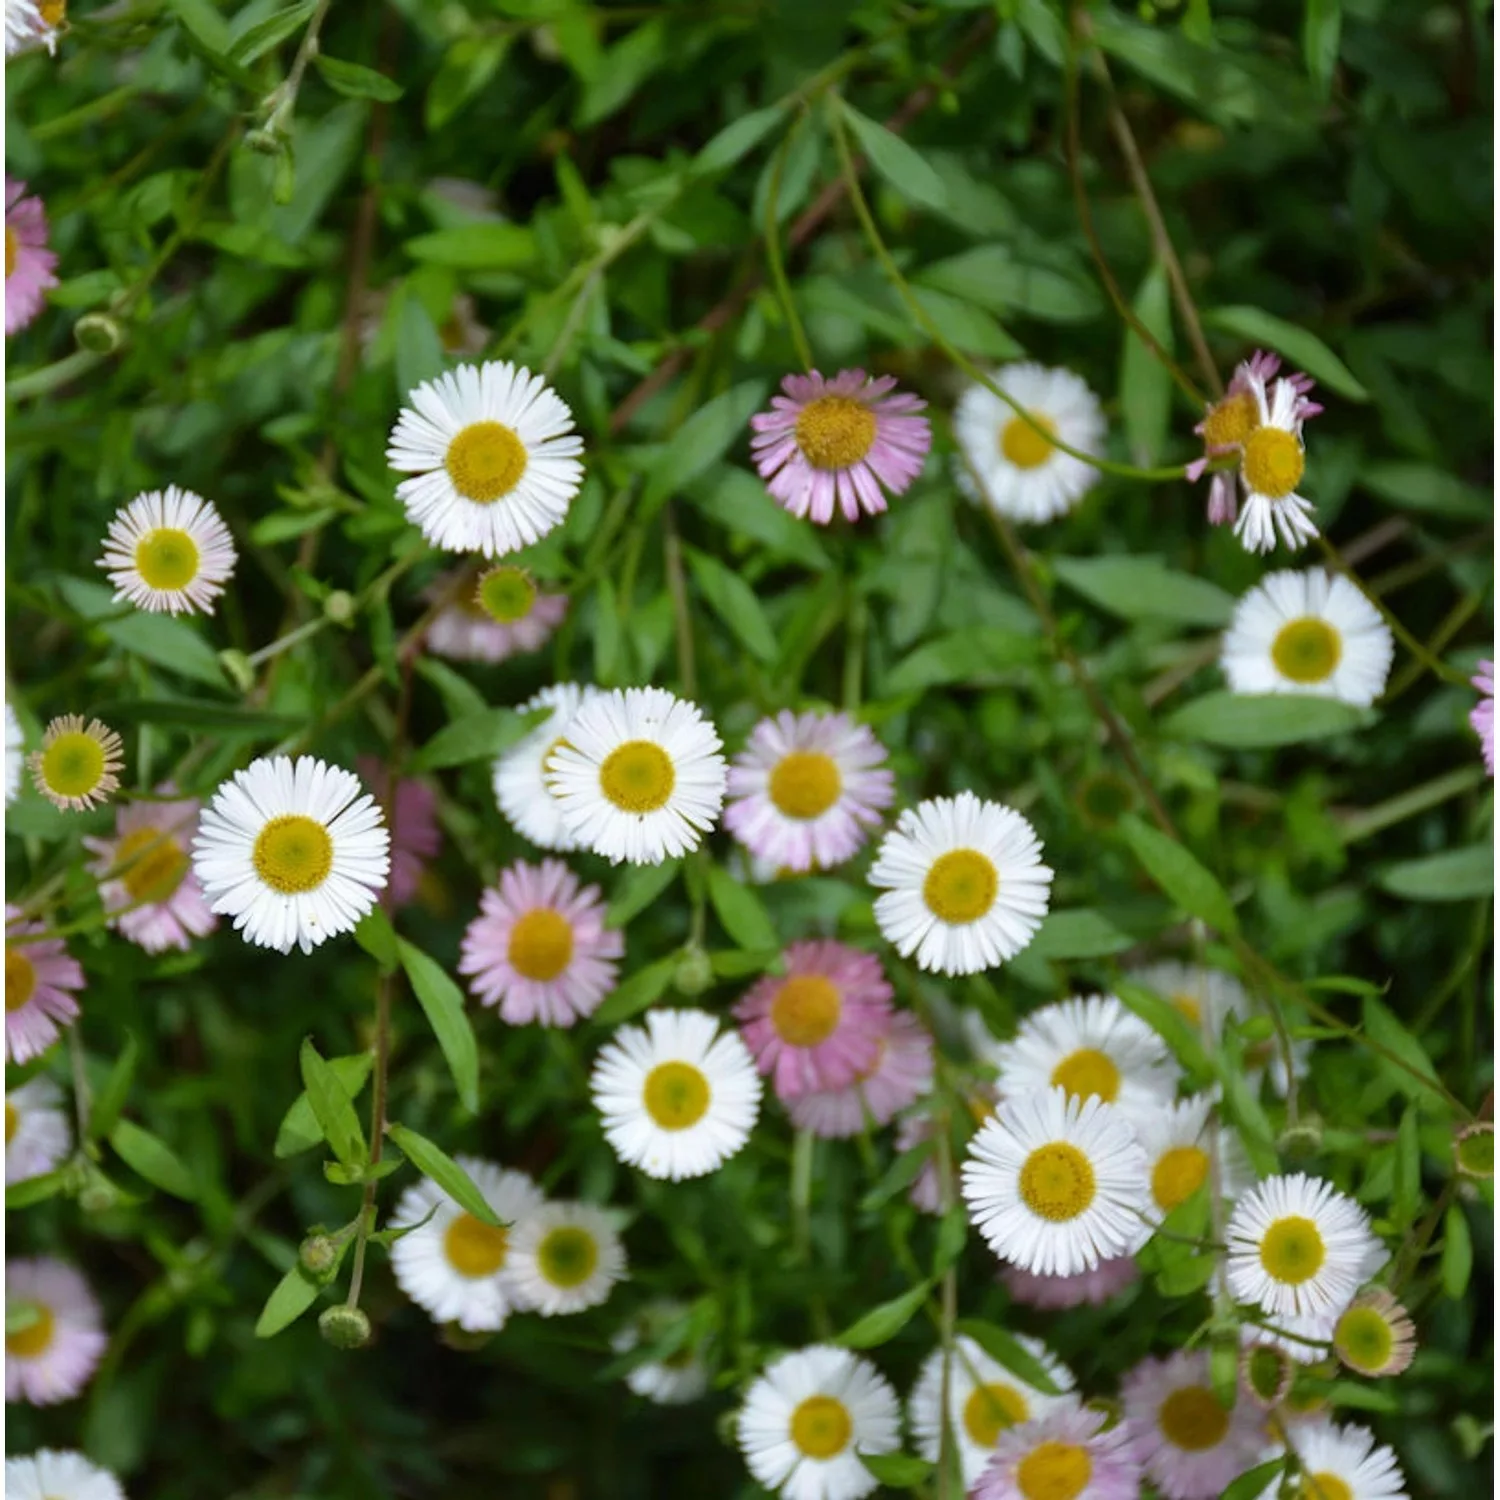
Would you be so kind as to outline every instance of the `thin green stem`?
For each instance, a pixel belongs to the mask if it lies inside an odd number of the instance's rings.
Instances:
[[[685,696],[692,701],[697,699],[697,682],[693,631],[679,538],[670,501],[663,510],[664,546],[664,562],[673,611],[680,681]]]
[[[1362,840],[1478,786],[1487,778],[1482,766],[1476,764],[1449,772],[1367,809],[1352,814],[1342,822],[1339,839],[1346,845]]]
[[[776,294],[786,319],[789,332],[804,370],[813,370],[813,358],[810,345],[796,309],[784,264],[780,240],[778,213],[782,175],[787,156],[801,126],[800,120],[798,126],[788,132],[774,159],[767,197],[764,226],[764,238],[768,268]]]

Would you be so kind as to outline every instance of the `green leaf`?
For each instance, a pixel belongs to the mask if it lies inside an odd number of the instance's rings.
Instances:
[[[1270,1487],[1274,1490],[1274,1482],[1284,1471],[1287,1461],[1283,1455],[1261,1464],[1239,1476],[1229,1484],[1223,1492],[1219,1500],[1255,1500]]]
[[[850,1348],[861,1349],[875,1347],[886,1342],[900,1332],[920,1308],[931,1290],[931,1283],[924,1281],[896,1297],[872,1309],[835,1337],[834,1342]]]
[[[1223,934],[1232,935],[1238,932],[1238,920],[1228,896],[1214,875],[1177,841],[1147,825],[1133,814],[1127,814],[1119,823],[1121,833],[1139,862],[1157,885],[1185,912],[1200,919]]]
[[[299,1094],[284,1116],[279,1126],[273,1149],[274,1155],[282,1159],[298,1154],[321,1143],[324,1137],[307,1094]],[[328,1065],[351,1102],[358,1097],[373,1067],[373,1053],[367,1051],[354,1054],[326,1059]]]
[[[339,511],[331,506],[309,509],[274,511],[252,525],[249,531],[250,539],[258,545],[267,546],[302,535],[325,525],[339,515]]]
[[[709,555],[685,546],[683,552],[695,581],[710,606],[751,654],[764,663],[774,663],[778,650],[777,640],[756,594],[742,576]]]
[[[751,538],[777,553],[820,573],[832,568],[830,556],[814,534],[817,529],[791,515],[767,494],[764,484],[754,473],[725,465],[709,473],[688,489],[688,498],[695,507],[737,536]]]
[[[1397,1228],[1403,1231],[1409,1227],[1415,1218],[1421,1194],[1421,1158],[1419,1136],[1419,1115],[1415,1107],[1410,1106],[1403,1112],[1398,1126],[1396,1142],[1394,1181],[1391,1204],[1391,1217]]]
[[[1215,629],[1228,624],[1234,609],[1234,597],[1207,580],[1169,569],[1153,556],[1105,556],[1086,558],[1059,556],[1050,561],[1060,579],[1099,606],[1127,620],[1160,620]]]
[[[1492,518],[1493,502],[1489,493],[1449,472],[1428,464],[1396,460],[1382,460],[1368,463],[1359,470],[1356,482],[1378,497],[1403,508],[1419,512],[1488,522]]]
[[[313,1305],[319,1296],[320,1286],[303,1271],[300,1264],[294,1265],[283,1277],[266,1302],[257,1321],[254,1332],[257,1338],[271,1338],[289,1326]]]
[[[193,680],[223,690],[227,685],[215,651],[186,619],[129,608],[114,601],[111,590],[82,579],[62,577],[57,580],[59,590],[66,602],[114,643],[126,651]]]
[[[546,710],[523,714],[512,708],[496,707],[456,720],[437,733],[411,758],[410,769],[415,772],[451,767],[479,760],[491,760],[518,742],[533,728],[547,717]]]
[[[1342,14],[1341,0],[1306,0],[1302,34],[1303,56],[1308,73],[1322,98],[1328,99],[1333,73],[1338,60]]]
[[[306,1096],[323,1137],[340,1162],[346,1165],[362,1166],[368,1156],[364,1135],[350,1096],[336,1073],[317,1051],[310,1039],[304,1039],[299,1054],[300,1067]]]
[[[88,1133],[91,1140],[105,1139],[110,1135],[128,1098],[134,1079],[139,1053],[139,1048],[134,1033],[127,1033],[125,1044],[112,1067],[107,1079],[88,1112]]]
[[[1029,1385],[1046,1395],[1059,1395],[1063,1393],[1044,1365],[1019,1342],[1015,1336],[992,1322],[975,1318],[959,1318],[955,1325],[957,1332],[974,1340],[984,1352]]]
[[[671,886],[681,873],[682,863],[681,859],[669,859],[655,865],[629,867],[618,883],[606,913],[606,926],[620,929],[634,917],[651,906]]]
[[[1037,638],[994,627],[980,627],[956,632],[925,643],[896,664],[880,683],[880,697],[896,697],[923,692],[938,686],[961,685],[974,687],[995,686],[1006,682],[1017,669],[1035,663],[1041,651]]]
[[[1473,1268],[1473,1249],[1468,1223],[1461,1206],[1455,1203],[1448,1207],[1444,1220],[1444,1238],[1440,1264],[1440,1279],[1446,1295],[1455,1300],[1461,1298],[1468,1287]]]
[[[1169,370],[1133,328],[1125,328],[1120,377],[1120,404],[1127,443],[1133,462],[1144,467],[1155,464],[1162,453],[1171,416],[1172,378]],[[1173,351],[1173,339],[1169,287],[1164,265],[1154,261],[1134,300],[1133,311],[1138,321],[1170,355]]]
[[[638,508],[637,523],[654,514],[663,502],[707,470],[736,443],[748,447],[748,420],[763,404],[767,389],[765,380],[743,381],[699,407],[675,432],[655,460],[646,479]]]
[[[876,1211],[888,1201],[914,1183],[925,1165],[933,1158],[934,1142],[929,1138],[897,1156],[878,1183],[866,1193],[859,1203],[860,1212],[867,1213]]]
[[[1366,996],[1362,1006],[1363,1028],[1369,1039],[1397,1058],[1410,1070],[1441,1090],[1441,1085],[1435,1068],[1420,1042],[1381,1000],[1373,996]],[[1434,1089],[1423,1086],[1420,1081],[1401,1069],[1389,1067],[1387,1062],[1387,1076],[1408,1097],[1417,1102],[1432,1103]]]
[[[779,935],[758,896],[716,863],[708,866],[708,892],[710,901],[725,930],[740,948],[755,951],[779,949]]]
[[[397,317],[395,355],[395,371],[397,383],[401,391],[409,393],[425,382],[441,374],[448,366],[438,331],[421,300],[409,291],[403,296]]]
[[[1225,748],[1269,748],[1325,738],[1361,729],[1373,721],[1373,713],[1334,699],[1295,695],[1241,695],[1217,690],[1196,699],[1163,720],[1159,725],[1162,736],[1200,742]]]
[[[427,92],[424,104],[424,120],[429,131],[438,131],[487,85],[503,61],[511,45],[512,35],[508,33],[464,36],[449,47]]]
[[[173,1196],[190,1201],[197,1199],[198,1191],[191,1172],[178,1155],[158,1137],[127,1119],[119,1119],[109,1135],[110,1144],[125,1163],[152,1185]]]
[[[911,146],[883,125],[863,114],[840,98],[842,112],[875,170],[902,195],[921,205],[940,209],[947,206],[947,191],[940,176]]]
[[[1043,920],[1028,950],[1033,957],[1049,960],[1066,960],[1099,957],[1121,952],[1135,945],[1137,939],[1118,930],[1099,912],[1087,909],[1050,912]]]
[[[696,174],[709,174],[723,170],[737,163],[774,130],[784,115],[781,106],[769,106],[739,116],[707,142],[694,159],[691,170]]]
[[[273,739],[283,737],[305,726],[305,717],[260,713],[234,705],[181,698],[142,698],[134,700],[111,700],[97,704],[95,711],[101,719],[117,728],[122,724],[150,723],[190,727],[199,732],[212,731],[223,738],[229,736]]]
[[[440,230],[408,240],[404,248],[413,259],[435,265],[470,271],[514,271],[532,266],[538,257],[534,231],[521,225],[488,221],[483,221]]]
[[[473,1031],[465,1012],[463,994],[442,968],[426,954],[405,939],[398,939],[398,947],[404,968],[447,1062],[461,1102],[472,1114],[478,1110],[478,1053]]]
[[[665,993],[676,972],[678,957],[674,955],[658,960],[635,972],[621,983],[604,1001],[594,1013],[592,1018],[597,1024],[612,1025],[628,1020],[654,1003]]]
[[[401,964],[396,935],[385,909],[377,905],[370,910],[354,929],[353,936],[360,947],[374,958],[382,975],[392,975]]]
[[[404,92],[403,88],[392,79],[369,67],[337,59],[320,52],[314,55],[315,64],[327,83],[338,93],[354,98],[366,98],[384,102],[393,102],[401,98]]]
[[[243,66],[252,63],[297,31],[309,20],[317,6],[317,0],[300,0],[300,3],[278,12],[251,27],[230,45],[226,55],[230,60]]]
[[[1002,245],[982,245],[917,270],[913,278],[918,285],[936,288],[998,315],[1023,315],[1046,321],[1064,323],[1091,321],[1103,311],[1102,298],[1094,285],[1050,267],[1036,266],[1017,261],[1008,248]]]
[[[462,1208],[483,1223],[493,1227],[505,1227],[464,1169],[432,1141],[401,1124],[390,1124],[387,1133],[407,1158]]]
[[[925,1459],[903,1452],[871,1453],[859,1452],[858,1457],[869,1473],[885,1486],[900,1489],[909,1489],[925,1482],[934,1473],[934,1465]]]
[[[5,1207],[7,1212],[27,1207],[57,1195],[68,1185],[73,1175],[73,1169],[69,1164],[50,1172],[7,1184],[5,1192]]]
[[[1288,322],[1255,307],[1236,305],[1203,312],[1202,320],[1205,324],[1274,351],[1338,395],[1349,401],[1363,403],[1370,399],[1369,394],[1339,357],[1320,339],[1299,324]]]
[[[1389,865],[1377,873],[1376,879],[1381,888],[1393,895],[1411,900],[1435,902],[1461,901],[1489,896],[1493,892],[1494,852],[1489,843],[1449,850],[1442,853]]]
[[[1120,980],[1113,987],[1113,991],[1124,1005],[1160,1035],[1186,1070],[1205,1081],[1214,1075],[1215,1070],[1198,1031],[1168,1000],[1153,991],[1126,980]]]

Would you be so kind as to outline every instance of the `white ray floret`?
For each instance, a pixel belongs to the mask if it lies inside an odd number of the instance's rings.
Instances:
[[[576,1313],[605,1302],[626,1272],[626,1258],[620,1237],[609,1214],[583,1202],[550,1202],[520,1220],[510,1237],[509,1253],[502,1275],[502,1285],[519,1310],[537,1312],[546,1317]]]
[[[519,707],[522,713],[550,710],[549,716],[520,741],[502,753],[493,763],[492,782],[498,806],[515,830],[539,848],[560,852],[572,852],[582,846],[565,825],[561,805],[548,786],[544,769],[552,752],[565,742],[568,727],[580,704],[596,690],[563,681],[544,688]]]
[[[112,518],[98,566],[106,570],[116,595],[147,611],[178,613],[210,612],[235,568],[236,554],[230,532],[215,507],[201,496],[174,486],[141,494]]]

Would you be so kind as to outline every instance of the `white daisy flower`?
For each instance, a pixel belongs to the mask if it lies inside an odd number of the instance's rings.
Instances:
[[[1004,1100],[970,1141],[960,1183],[970,1218],[998,1257],[1025,1270],[1050,1275],[1071,1275],[1094,1268],[1102,1261],[1136,1253],[1152,1232],[1140,1210],[1150,1194],[1145,1155],[1125,1114],[1095,1098],[1073,1100],[1059,1087],[1048,1091]]]
[[[949,1371],[949,1414],[966,1490],[971,1489],[985,1469],[1001,1431],[1047,1413],[1066,1399],[1040,1391],[988,1355],[974,1339],[961,1335],[955,1339]],[[942,1395],[944,1352],[939,1346],[924,1362],[908,1403],[909,1419],[918,1452],[932,1463],[938,1461],[942,1445]],[[1074,1389],[1073,1374],[1036,1339],[1018,1334],[1017,1342],[1040,1362],[1062,1393]]]
[[[582,846],[563,821],[561,805],[548,787],[544,769],[552,752],[565,743],[566,731],[580,704],[597,690],[566,682],[547,686],[519,707],[522,714],[550,708],[551,716],[499,756],[493,764],[492,781],[498,807],[517,832],[540,848],[561,852],[575,851]]]
[[[38,1076],[5,1094],[5,1179],[8,1184],[49,1173],[66,1159],[72,1148],[72,1130],[61,1091],[52,1080],[44,1076]]]
[[[52,719],[45,728],[40,748],[26,758],[36,789],[61,811],[83,811],[107,800],[120,787],[117,772],[124,768],[123,743],[118,733],[97,719],[84,720],[81,715],[69,714]]]
[[[216,599],[235,570],[236,554],[230,533],[214,505],[196,494],[173,485],[162,491],[143,492],[111,520],[99,566],[107,571],[117,600],[123,598],[150,612],[212,613]]]
[[[93,1463],[77,1452],[42,1449],[31,1455],[5,1459],[3,1491],[8,1500],[126,1500],[125,1493],[113,1474]]]
[[[1233,1132],[1213,1121],[1214,1101],[1210,1095],[1202,1094],[1177,1102],[1159,1101],[1155,1108],[1138,1110],[1131,1114],[1132,1126],[1146,1155],[1151,1197],[1157,1217],[1163,1217],[1188,1199],[1204,1184],[1215,1180],[1219,1198],[1233,1203],[1255,1179],[1255,1172]]]
[[[61,22],[65,19],[66,0],[5,0],[5,52],[7,57],[32,50],[44,44],[50,54],[55,55]]]
[[[1404,1500],[1408,1493],[1394,1450],[1378,1443],[1370,1430],[1353,1425],[1339,1427],[1325,1420],[1296,1426],[1293,1442],[1302,1475],[1298,1494],[1310,1500]],[[1274,1479],[1261,1494],[1260,1500],[1276,1500],[1281,1480]],[[1280,1456],[1280,1447],[1262,1454],[1267,1459]]]
[[[1270,1177],[1247,1193],[1236,1205],[1227,1229],[1229,1289],[1240,1303],[1255,1303],[1271,1315],[1336,1316],[1350,1303],[1377,1261],[1381,1245],[1371,1232],[1367,1215],[1353,1200],[1335,1190],[1329,1182],[1300,1174]]]
[[[659,1405],[682,1405],[698,1400],[708,1391],[710,1371],[700,1346],[688,1341],[665,1357],[637,1365],[625,1375],[626,1384],[632,1392]],[[659,1300],[644,1306],[632,1321],[616,1332],[611,1341],[612,1351],[622,1355],[662,1337],[671,1326],[682,1322],[688,1315],[687,1305],[666,1300]]]
[[[1045,522],[1069,512],[1098,479],[1098,469],[1056,449],[1009,405],[978,383],[967,388],[953,410],[953,434],[961,450],[954,472],[959,487],[971,498],[989,504],[996,512],[1023,522]],[[993,382],[1019,403],[1046,432],[1080,452],[1103,455],[1106,427],[1100,404],[1085,382],[1069,370],[1019,362],[996,371]]]
[[[4,705],[4,782],[5,802],[7,806],[14,802],[20,790],[24,761],[24,732],[13,707],[6,701]]]
[[[313,757],[256,759],[218,788],[210,806],[203,811],[193,847],[193,869],[213,911],[229,917],[250,943],[288,953],[295,944],[306,954],[330,937],[353,929],[373,906],[388,880],[390,840],[381,808],[354,774]]]
[[[1247,499],[1233,530],[1248,552],[1264,553],[1275,547],[1278,533],[1289,550],[1297,550],[1318,534],[1311,503],[1295,492],[1305,473],[1305,453],[1302,440],[1301,395],[1292,380],[1279,379],[1268,389],[1264,380],[1252,374],[1248,385],[1257,405],[1258,423],[1245,437],[1240,450],[1240,478]]]
[[[725,791],[726,769],[718,734],[696,705],[659,688],[634,688],[597,693],[583,700],[567,727],[565,740],[547,755],[543,776],[560,806],[565,826],[580,844],[617,863],[657,864],[693,850],[718,819]]]
[[[872,885],[887,889],[875,902],[875,918],[881,931],[903,957],[915,956],[919,968],[956,975],[978,972],[1012,958],[1030,942],[1048,908],[1052,870],[1040,862],[1041,845],[1032,826],[1016,811],[965,791],[955,797],[930,799],[904,811],[880,845],[869,878]]]
[[[1223,640],[1221,666],[1234,693],[1307,695],[1335,699],[1358,706],[1370,706],[1383,691],[1394,654],[1390,629],[1364,595],[1348,579],[1319,570],[1301,572],[1283,571],[1269,574],[1240,600]]]
[[[399,483],[396,494],[431,545],[450,551],[477,551],[489,556],[505,555],[534,543],[561,523],[581,485],[583,445],[568,407],[541,377],[510,363],[487,362],[481,365],[461,365],[412,390],[391,434],[386,460],[393,469],[418,476]]]
[[[857,1500],[875,1490],[878,1482],[859,1460],[859,1453],[879,1454],[896,1450],[900,1439],[899,1403],[891,1386],[869,1361],[837,1346],[817,1345],[784,1355],[767,1366],[749,1389],[737,1420],[738,1441],[751,1473],[761,1484],[789,1500]]]
[[[644,1026],[624,1026],[600,1053],[591,1076],[591,1095],[603,1118],[605,1136],[619,1158],[654,1177],[678,1180],[708,1174],[743,1147],[758,1115],[762,1081],[738,1032],[719,1029],[717,1019],[703,1011],[662,1009],[646,1013]]]
[[[543,1208],[545,1198],[527,1175],[477,1158],[459,1155],[456,1160],[504,1227],[488,1225],[462,1208],[438,1184],[426,1178],[404,1191],[390,1220],[393,1227],[414,1226],[391,1246],[392,1270],[402,1291],[440,1323],[455,1323],[466,1331],[497,1331],[516,1307],[506,1276],[513,1238],[525,1221]]]
[[[521,1218],[510,1237],[509,1251],[501,1276],[501,1285],[517,1310],[537,1312],[546,1317],[576,1313],[604,1302],[627,1271],[623,1245],[609,1215],[590,1204],[579,1202],[550,1202]]]

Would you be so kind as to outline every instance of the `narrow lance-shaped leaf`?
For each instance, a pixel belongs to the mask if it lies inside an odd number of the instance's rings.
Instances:
[[[309,1038],[302,1042],[299,1061],[307,1100],[324,1138],[340,1162],[349,1166],[361,1166],[368,1157],[364,1135],[350,1096],[338,1075],[320,1055]]]
[[[1238,920],[1228,896],[1216,878],[1180,843],[1146,824],[1133,815],[1128,815],[1120,822],[1120,830],[1131,850],[1153,881],[1188,914],[1199,918],[1221,933],[1232,934],[1238,932]]]
[[[465,1011],[462,991],[439,965],[426,954],[405,939],[397,939],[403,966],[447,1062],[461,1102],[472,1114],[478,1110],[478,1053],[473,1031]]]
[[[125,1163],[154,1186],[176,1197],[191,1201],[197,1197],[198,1191],[191,1172],[178,1155],[158,1137],[127,1119],[119,1119],[109,1135],[110,1144]]]
[[[885,1343],[904,1327],[921,1306],[931,1289],[931,1282],[923,1282],[894,1298],[873,1308],[836,1337],[835,1342],[850,1348],[865,1349]]]
[[[397,1123],[389,1125],[387,1133],[410,1161],[466,1211],[485,1224],[496,1227],[502,1223],[464,1169],[433,1142],[410,1128]]]

